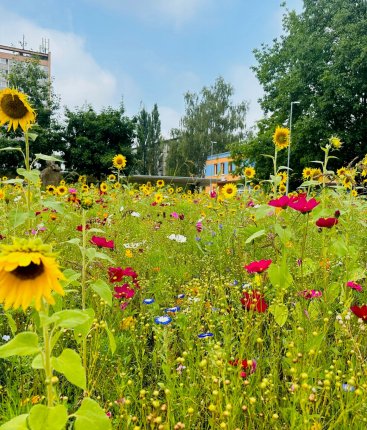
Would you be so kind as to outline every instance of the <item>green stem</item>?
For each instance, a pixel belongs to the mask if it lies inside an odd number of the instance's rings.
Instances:
[[[51,363],[51,337],[46,323],[43,327],[43,333],[44,345],[43,358],[44,364],[45,378],[47,397],[47,406],[52,407],[54,403],[55,393],[53,387],[53,371]],[[43,309],[48,316],[48,306],[44,303]]]
[[[82,304],[82,310],[84,311],[86,308],[86,244],[87,240],[86,223],[86,211],[82,208],[82,271],[81,282]],[[83,337],[82,344],[82,357],[83,365],[86,370],[87,367],[87,342],[86,337]]]
[[[275,152],[273,160],[274,170],[274,183],[273,181],[274,187],[274,199],[278,198],[277,197],[277,186],[276,182],[277,174],[277,155],[278,151],[276,146],[275,148]]]
[[[30,156],[29,143],[29,139],[28,132],[26,131],[24,132],[25,144],[25,165],[27,172],[30,172]],[[29,216],[31,208],[31,185],[30,181],[26,178],[27,188],[27,193],[26,197],[27,203],[28,216]],[[31,226],[31,221],[29,217],[28,219],[28,227],[30,230]]]

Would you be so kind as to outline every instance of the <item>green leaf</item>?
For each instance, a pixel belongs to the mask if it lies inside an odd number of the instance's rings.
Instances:
[[[279,224],[275,224],[274,227],[275,233],[277,234],[281,241],[283,245],[285,245],[291,240],[292,236],[292,232],[288,227],[284,228],[280,225]]]
[[[0,430],[29,430],[27,423],[28,414],[22,414],[1,425]]]
[[[28,136],[31,141],[35,141],[37,139],[38,135],[37,133],[28,133]]]
[[[97,252],[95,248],[88,248],[85,250],[85,254],[88,259],[90,262],[93,261],[95,257]]]
[[[76,309],[75,310],[69,309],[71,310],[65,310],[54,313],[52,316],[55,322],[56,326],[69,329],[80,325],[84,323],[89,320],[89,315],[85,311]]]
[[[245,242],[245,244],[251,243],[253,240],[264,235],[265,234],[265,230],[263,229],[261,230],[260,230],[251,235]]]
[[[0,151],[9,151],[16,150],[22,152],[22,148],[20,147],[4,147],[6,148],[1,148]]]
[[[15,171],[17,171],[18,175],[22,176],[28,180],[30,182],[36,184],[39,182],[40,176],[40,171],[37,169],[33,169],[29,171],[23,168],[19,168]]]
[[[14,228],[14,229],[23,224],[30,218],[34,218],[33,214],[30,215],[28,212],[19,212],[15,209],[16,210],[12,210],[9,214],[9,222],[12,228]]]
[[[34,369],[44,369],[43,359],[42,358],[42,354],[40,353],[34,357],[32,361],[31,366]]]
[[[286,305],[284,304],[272,304],[268,309],[269,311],[274,317],[275,322],[281,327],[284,325],[288,318],[288,309]]]
[[[81,406],[75,413],[76,418],[75,425],[75,430],[111,430],[111,423],[104,410],[99,406],[97,402],[89,398],[84,398],[82,402]]]
[[[75,340],[79,343],[81,342],[83,338],[85,338],[88,334],[92,325],[95,314],[94,310],[90,308],[85,310],[84,309],[84,313],[88,315],[88,320],[84,323],[75,327],[74,328],[74,334]]]
[[[16,331],[17,331],[17,327],[15,322],[12,316],[9,312],[5,312],[5,315],[8,321],[9,326],[13,335],[15,335]]]
[[[62,162],[64,161],[58,158],[53,156],[50,156],[40,153],[37,154],[35,154],[37,160],[38,159],[48,161],[53,161]]]
[[[112,292],[110,286],[104,281],[100,279],[90,284],[91,288],[104,300],[108,303],[109,306],[112,306]]]
[[[114,264],[114,260],[111,258],[106,254],[102,252],[96,252],[95,254],[95,258],[98,258],[102,260],[106,260],[113,264]]]
[[[43,206],[57,211],[58,213],[63,214],[64,212],[64,204],[61,202],[56,201],[52,200],[46,200],[42,202]]]
[[[285,258],[283,258],[280,265],[271,264],[268,270],[268,275],[271,282],[274,287],[278,289],[287,289],[291,283],[292,283],[293,279],[289,271]]]
[[[78,238],[74,238],[72,239],[71,239],[65,242],[66,243],[68,243],[78,245],[80,244],[80,239]]]
[[[17,335],[11,340],[5,344],[0,347],[0,358],[4,358],[16,355],[21,356],[31,355],[39,353],[38,338],[37,334],[33,332],[22,332]]]
[[[58,405],[54,407],[48,407],[44,405],[39,404],[32,407],[29,414],[29,425],[32,430],[61,430],[65,429],[66,424],[68,420],[68,415],[66,407],[63,405]]]
[[[67,269],[63,271],[63,276],[64,274],[65,278],[64,280],[60,280],[60,282],[63,288],[76,281],[81,277],[81,273],[79,272],[77,272],[72,269]]]
[[[114,354],[116,350],[116,344],[114,336],[112,332],[108,329],[107,324],[105,327],[106,332],[108,336],[110,348],[112,354]]]
[[[25,181],[24,180],[17,178],[19,179],[10,179],[5,181],[1,181],[1,183],[8,184],[21,184]]]
[[[81,358],[77,352],[71,349],[65,348],[59,357],[52,357],[51,360],[52,365],[55,370],[63,374],[69,382],[85,390],[86,388],[86,373],[84,368],[82,365]]]

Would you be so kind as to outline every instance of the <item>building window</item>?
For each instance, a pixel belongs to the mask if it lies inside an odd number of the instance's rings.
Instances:
[[[218,164],[214,164],[214,175],[217,175],[218,173]]]
[[[228,173],[232,173],[233,171],[233,166],[232,162],[229,162],[228,165]]]

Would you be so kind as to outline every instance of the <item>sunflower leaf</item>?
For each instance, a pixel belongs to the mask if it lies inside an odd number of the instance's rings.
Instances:
[[[0,358],[5,358],[16,355],[21,356],[31,355],[39,353],[38,338],[37,334],[33,332],[22,332],[17,335],[11,340],[5,344],[0,347]]]
[[[251,243],[253,240],[264,235],[265,234],[265,230],[263,229],[261,230],[260,230],[254,233],[249,237],[247,239],[245,242],[245,244]]]
[[[93,428],[95,430],[111,430],[111,423],[104,410],[99,406],[97,402],[89,398],[84,398],[80,407],[75,413],[74,416],[76,417],[75,426],[75,430],[89,430]]]
[[[83,338],[86,338],[89,332],[92,325],[95,314],[94,310],[92,308],[88,308],[83,311],[88,315],[88,320],[84,323],[75,327],[74,328],[74,336],[77,343],[81,342]]]
[[[37,160],[38,159],[48,161],[53,161],[62,162],[64,161],[58,158],[53,156],[50,156],[40,153],[37,154],[35,154]]]
[[[6,148],[1,148],[0,151],[8,151],[17,150],[22,152],[22,151],[21,147],[4,147]]]
[[[106,301],[111,308],[112,305],[112,292],[110,286],[104,281],[100,279],[98,279],[98,280],[90,284],[91,288],[105,301]]]
[[[30,182],[36,184],[38,183],[40,176],[40,171],[37,169],[33,169],[29,171],[23,168],[19,168],[15,171],[17,171],[18,175],[22,176]]]
[[[29,415],[30,414],[22,414],[1,425],[0,429],[3,430],[28,430],[29,428],[27,424],[27,419]]]
[[[55,321],[56,326],[68,329],[76,327],[83,324],[89,320],[89,315],[82,310],[74,309],[75,310],[69,309],[71,310],[65,310],[54,313],[51,318]]]
[[[45,429],[52,430],[63,430],[68,420],[68,415],[66,407],[63,405],[58,405],[54,407],[48,407],[44,405],[40,404],[33,406],[30,412],[28,421],[29,425],[32,430],[41,430]]]
[[[284,325],[288,318],[288,309],[286,305],[281,303],[282,304],[273,304],[269,307],[269,311],[274,317],[275,322],[281,327]]]
[[[51,360],[53,368],[58,372],[63,374],[69,382],[85,390],[86,388],[86,373],[84,367],[82,366],[81,359],[80,355],[75,351],[71,349],[67,348],[64,349],[59,357],[52,357]]]

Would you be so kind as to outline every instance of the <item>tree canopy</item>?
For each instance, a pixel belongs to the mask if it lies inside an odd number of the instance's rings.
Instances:
[[[289,125],[291,101],[299,101],[299,105],[293,105],[291,160],[290,166],[293,170],[293,177],[299,177],[303,168],[321,157],[320,145],[333,135],[340,137],[343,142],[343,146],[338,155],[346,164],[356,157],[362,157],[366,151],[367,125],[367,6],[364,0],[304,0],[303,12],[299,14],[286,10],[283,19],[284,34],[270,46],[265,45],[254,51],[258,64],[253,68],[265,93],[260,102],[266,117],[257,124],[259,129],[256,137],[248,141],[244,151],[245,156],[256,163],[258,170],[263,174],[269,171],[270,165],[260,154],[272,152],[271,136],[277,125]]]
[[[174,140],[170,143],[167,163],[169,174],[186,175],[202,175],[204,170],[206,158],[210,154],[212,145],[215,153],[226,151],[228,144],[243,138],[245,134],[245,118],[247,107],[246,101],[235,105],[232,99],[235,90],[219,76],[211,87],[203,87],[199,95],[188,91],[185,95],[185,114],[182,119],[180,129],[173,130]]]

